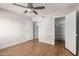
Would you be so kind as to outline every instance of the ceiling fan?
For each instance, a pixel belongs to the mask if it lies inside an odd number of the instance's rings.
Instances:
[[[36,14],[37,16],[38,14],[39,13],[35,10],[45,9],[45,6],[39,6],[35,7],[34,8],[33,3],[28,3],[27,6],[24,6],[16,3],[12,3],[13,5],[25,8],[28,8],[22,13],[29,13],[27,12],[31,13],[32,12]]]

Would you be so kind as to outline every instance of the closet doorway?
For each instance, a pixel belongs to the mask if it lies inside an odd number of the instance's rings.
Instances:
[[[38,26],[37,22],[33,22],[33,40],[38,40]]]
[[[66,17],[59,17],[55,18],[55,45],[59,43],[59,44],[63,45],[61,44],[63,41],[64,45],[63,43],[64,47],[64,49],[68,50],[70,52],[74,55],[78,55],[78,52],[77,54],[78,50],[77,45],[78,47],[77,42],[78,38],[77,40],[78,35],[77,37],[78,33],[77,35],[76,31],[77,33],[76,29],[77,31],[76,26],[77,22],[76,24],[77,17],[76,14],[77,16],[77,11],[74,11],[66,15],[64,16]],[[57,42],[57,43],[56,44],[56,42]]]
[[[62,46],[65,46],[65,17],[57,17],[59,18],[55,18],[55,45],[58,44],[62,44]]]

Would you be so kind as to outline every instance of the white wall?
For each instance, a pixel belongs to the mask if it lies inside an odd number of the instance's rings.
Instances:
[[[38,34],[38,38],[40,42],[42,42],[54,45],[55,44],[55,40],[54,36],[55,38],[54,33],[55,32],[54,29],[55,31],[54,26],[54,19],[50,17],[44,17],[46,18],[38,17],[33,20],[35,21],[36,20],[38,24],[38,31],[39,29]]]
[[[28,40],[32,40],[33,38],[33,24],[32,20],[28,19],[30,20],[26,20],[25,23],[25,38],[28,42]]]
[[[26,35],[26,38],[25,38],[25,20],[27,23],[26,23],[28,25],[28,27],[30,29],[29,23],[31,22],[29,20],[28,21],[26,17],[23,17],[23,16],[17,15],[18,14],[10,13],[11,12],[5,11],[5,10],[0,10],[0,49],[4,48],[20,43],[27,41],[27,38],[29,40],[29,39],[32,39],[30,37],[27,37],[30,36],[31,33],[28,32],[28,33],[26,33],[26,34],[28,34],[28,36]],[[26,32],[27,32],[27,31]],[[29,34],[28,33],[29,33]]]

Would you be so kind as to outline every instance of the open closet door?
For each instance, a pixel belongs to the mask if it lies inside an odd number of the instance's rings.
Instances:
[[[65,21],[65,48],[66,48],[75,55],[76,55],[76,49],[77,51],[76,46],[76,11],[73,11],[73,12],[67,15],[66,14]]]

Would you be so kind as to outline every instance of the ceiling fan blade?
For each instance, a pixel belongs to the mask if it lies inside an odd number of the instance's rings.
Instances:
[[[39,6],[37,7],[32,8],[34,9],[45,9],[45,7],[43,6]]]
[[[38,15],[38,13],[34,10],[33,12]]]
[[[11,4],[21,7],[26,8],[28,7],[21,5],[14,3]]]
[[[27,13],[29,11],[25,10],[24,13]]]

